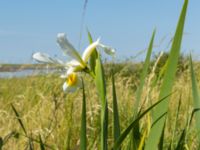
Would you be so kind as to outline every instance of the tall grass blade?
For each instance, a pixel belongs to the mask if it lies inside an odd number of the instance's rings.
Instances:
[[[45,150],[45,145],[42,140],[41,135],[39,135],[40,148],[40,150]]]
[[[34,150],[34,147],[33,143],[32,138],[29,138],[28,142],[29,150]]]
[[[190,119],[188,122],[188,124],[187,128],[190,128],[188,127],[192,124],[192,120],[196,112],[200,111],[200,108],[195,108],[197,109],[193,109]]]
[[[120,127],[119,114],[118,109],[117,98],[115,85],[115,81],[113,71],[112,73],[112,87],[113,103],[113,130],[114,138],[114,142],[116,142],[116,141],[120,135]],[[120,148],[117,149],[120,150]]]
[[[139,145],[137,150],[143,150],[144,145],[145,143],[145,139],[147,134],[147,130],[145,130],[143,134],[139,143]],[[134,149],[135,149],[135,148],[134,147]]]
[[[138,113],[139,104],[141,100],[142,91],[145,83],[145,79],[148,73],[148,70],[150,62],[151,55],[153,47],[154,39],[155,35],[155,31],[154,29],[149,45],[148,50],[146,56],[145,61],[142,72],[140,79],[140,84],[136,92],[136,100],[134,105],[134,109],[133,118],[134,119],[137,117]],[[139,122],[138,122],[136,127],[133,129],[132,134],[130,137],[131,138],[130,143],[131,141],[131,147],[135,149],[139,149],[138,148],[140,141],[140,135]]]
[[[191,55],[190,57],[190,67],[191,77],[192,87],[193,101],[193,105],[194,109],[199,109],[200,107],[200,95],[199,90],[197,85],[197,81],[195,75],[193,66],[192,61]],[[200,133],[199,135],[200,131],[200,111],[196,111],[195,114],[196,127],[198,135],[199,141],[200,143]]]
[[[168,57],[168,62],[162,84],[159,96],[159,100],[160,99],[171,93],[172,88],[176,72],[178,60],[180,52],[181,44],[183,33],[184,26],[186,13],[187,12],[188,0],[185,0],[180,17],[178,23],[175,34],[171,49],[169,59]],[[146,143],[145,150],[150,150],[154,149],[154,150],[158,149],[158,145],[159,141],[161,135],[165,120],[165,118],[163,118],[154,126],[153,127],[150,132],[149,138],[148,138]],[[155,108],[154,113],[153,119],[155,120],[156,119],[162,114],[167,111],[169,100],[169,98],[167,98],[167,100],[162,102],[159,106]]]
[[[98,55],[97,54],[97,50],[95,49],[92,53],[90,58],[89,63],[90,68],[93,72],[94,74],[95,72],[96,60]],[[93,39],[90,32],[89,31],[88,29],[88,37],[90,45],[92,42],[93,44]]]
[[[175,136],[175,132],[177,131],[178,125],[178,117],[180,113],[181,99],[183,98],[180,96],[177,110],[176,112],[175,123],[173,131],[171,140],[170,145],[171,149],[173,149],[173,145]]]
[[[124,140],[128,135],[130,132],[135,126],[140,119],[144,117],[144,115],[145,115],[156,106],[160,103],[167,99],[167,98],[169,95],[167,96],[155,103],[151,106],[138,116],[135,120],[131,122],[129,126],[122,132],[120,136],[114,144],[113,148],[114,150],[118,148],[119,146],[120,148],[120,146]]]
[[[150,62],[151,55],[154,41],[155,33],[156,31],[154,30],[152,35],[150,43],[148,49],[146,56],[145,61],[142,72],[140,79],[140,84],[136,92],[136,101],[134,105],[134,115],[136,118],[137,110],[138,112],[139,102],[140,102],[143,88],[144,87],[145,79],[147,75]]]
[[[65,149],[67,150],[71,150],[71,141],[72,137],[71,139],[72,135],[72,126],[73,114],[72,116],[73,112],[73,103],[72,101],[70,108],[70,114],[69,112],[70,116],[68,120],[69,124],[69,125],[68,129],[67,134],[65,145]]]
[[[3,144],[4,143],[2,138],[0,136],[0,150],[2,150]]]
[[[97,89],[101,102],[101,150],[107,150],[107,137],[108,135],[107,136],[108,131],[107,133],[108,123],[108,110],[106,96],[106,87],[104,75],[104,71],[103,66],[101,60],[99,55],[96,61],[96,65],[95,72],[96,73],[95,80]]]
[[[142,139],[141,138],[140,127],[139,120],[135,125],[133,129],[132,128],[132,133],[130,137],[131,138],[130,143],[131,141],[130,145],[131,149],[139,149],[139,146]]]
[[[13,104],[11,104],[11,106],[14,112],[21,127],[26,136],[27,136],[27,132],[23,123],[21,119],[19,114]]]
[[[80,141],[80,149],[82,150],[86,150],[87,148],[87,143],[86,128],[86,102],[85,93],[84,82],[82,81],[83,88],[83,92],[82,107],[82,113],[81,122],[81,126]]]
[[[65,148],[67,150],[71,150],[70,144],[71,142],[71,131],[72,133],[71,129],[72,131],[71,127],[69,127],[66,141],[65,145],[66,143]]]
[[[179,140],[176,148],[174,149],[177,150],[183,150],[184,149],[185,141],[186,133],[185,128],[182,132],[182,133]]]
[[[156,125],[157,121],[158,123],[163,117],[164,119],[167,113],[166,111],[165,113],[164,113],[160,116],[152,123],[151,128],[155,125]]]
[[[19,136],[19,133],[15,132],[16,131],[11,131],[10,133],[6,135],[3,139],[3,143],[6,144],[9,140],[10,139],[13,137],[17,138],[18,140]]]
[[[163,127],[162,132],[160,139],[159,144],[158,148],[159,147],[158,149],[161,150],[163,150],[164,142],[164,135],[165,131],[166,121]]]

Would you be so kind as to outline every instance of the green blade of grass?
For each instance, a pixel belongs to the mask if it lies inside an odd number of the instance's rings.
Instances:
[[[186,146],[187,146],[188,138],[187,139],[188,133],[191,128],[193,117],[194,117],[196,113],[200,111],[200,108],[195,108],[197,109],[193,109],[192,113],[189,115],[188,113],[187,118],[185,128],[184,128],[180,137],[177,145],[176,148],[173,149],[178,150],[187,149]],[[199,149],[199,148],[200,147],[196,148]],[[197,127],[199,128],[198,125]],[[197,133],[199,133],[198,131]]]
[[[193,101],[193,105],[194,109],[199,109],[200,107],[200,95],[199,90],[197,85],[197,81],[195,75],[193,67],[191,55],[190,58],[190,69],[191,77],[192,87]],[[200,111],[196,111],[195,115],[196,127],[198,135],[199,141],[200,143],[200,133],[199,135],[200,131]]]
[[[143,88],[144,87],[145,79],[147,75],[150,62],[151,55],[154,41],[155,33],[155,29],[152,35],[150,43],[148,49],[146,56],[145,61],[142,72],[140,79],[140,84],[136,92],[136,101],[134,105],[134,116],[136,117],[138,109],[139,103],[140,102]]]
[[[11,104],[11,106],[14,112],[21,127],[26,136],[27,136],[27,132],[23,123],[21,119],[19,114],[13,104]]]
[[[159,144],[158,148],[159,147],[158,149],[161,150],[163,150],[164,144],[164,137],[165,131],[166,121],[163,127],[162,132],[160,139]]]
[[[186,133],[185,128],[182,132],[181,136],[180,137],[176,148],[174,149],[177,150],[183,150],[184,149],[185,141]]]
[[[80,149],[82,150],[86,150],[87,148],[87,143],[86,128],[86,101],[85,94],[84,83],[82,80],[83,91],[82,106],[82,113],[81,122],[81,126],[80,141]]]
[[[74,105],[72,101],[70,108],[69,118],[68,119],[69,125],[68,129],[67,134],[65,145],[65,149],[68,150],[72,149],[71,148],[72,134],[72,127],[73,113],[73,106],[74,108],[73,104]]]
[[[141,100],[142,91],[145,83],[145,79],[148,73],[148,70],[150,62],[151,55],[153,47],[154,39],[155,35],[155,31],[154,29],[149,45],[148,50],[146,56],[145,61],[142,72],[140,79],[140,84],[136,92],[136,99],[133,110],[134,111],[133,115],[133,119],[135,119],[137,117],[138,113],[139,104]],[[134,128],[131,136],[129,137],[131,138],[130,141],[131,143],[130,144],[132,148],[137,149],[138,149],[138,148],[140,141],[140,134],[139,123],[138,121],[138,125]]]
[[[10,133],[6,135],[3,139],[3,143],[6,144],[9,140],[10,139],[13,137],[18,138],[19,137],[19,133],[15,132],[16,131],[11,131]]]
[[[3,144],[4,143],[2,138],[0,136],[0,150],[2,150]]]
[[[131,144],[130,142],[131,149],[139,149],[139,147],[141,139],[140,125],[139,120],[135,125],[133,129],[132,128],[132,133],[130,137],[132,139],[130,140]]]
[[[116,141],[120,135],[120,129],[119,114],[118,109],[117,98],[115,86],[115,81],[113,71],[112,73],[112,87],[113,103],[113,130],[114,138],[114,142],[116,142]],[[117,149],[120,150],[120,148]]]
[[[107,138],[108,134],[107,136],[108,120],[108,112],[106,96],[106,87],[104,75],[104,72],[102,64],[100,57],[99,55],[96,61],[96,65],[95,72],[96,73],[95,80],[97,89],[101,102],[101,150],[107,150]]]
[[[29,150],[34,150],[34,147],[33,143],[32,138],[29,138],[29,139],[27,143],[28,145],[27,146]]]
[[[192,120],[196,112],[200,111],[200,108],[195,108],[197,109],[193,109],[190,119],[189,121],[188,119],[188,123],[187,127],[188,129],[191,124],[192,124]]]
[[[29,139],[29,142],[32,142],[30,143],[29,144],[29,148],[30,146],[30,144],[33,145],[33,142],[35,142],[39,144],[40,144],[41,140],[40,142],[40,138],[39,140],[37,139],[32,138],[34,137],[29,137],[23,134],[19,134],[21,135],[15,135],[18,136],[23,136]],[[55,149],[53,145],[48,145],[43,142],[43,146],[49,149],[54,150]],[[33,147],[34,146],[32,146],[32,147]]]
[[[188,4],[188,0],[185,0],[180,17],[178,23],[176,30],[169,57],[168,62],[163,80],[159,96],[159,99],[167,95],[171,92],[175,76],[177,67],[178,60],[180,52],[181,43],[182,39],[184,26],[187,9]],[[154,149],[154,150],[158,149],[158,145],[159,141],[162,131],[164,124],[165,118],[163,118],[151,129],[150,134],[148,138],[146,143],[145,150],[150,150]],[[155,120],[156,119],[162,114],[167,111],[169,101],[169,97],[167,100],[162,102],[159,106],[155,108],[154,113],[153,119]]]
[[[114,150],[118,148],[119,146],[120,148],[120,146],[124,140],[128,135],[133,128],[134,126],[135,128],[135,126],[140,119],[144,117],[144,115],[145,115],[156,106],[160,103],[167,99],[169,95],[165,97],[157,102],[151,106],[138,116],[135,120],[131,122],[129,126],[125,129],[117,140],[114,144],[113,148]]]
[[[39,139],[40,147],[41,150],[45,150],[45,146],[41,137],[41,135],[39,135]]]
[[[90,68],[93,72],[94,74],[95,72],[96,60],[98,55],[97,54],[97,50],[95,49],[92,53],[90,57],[89,64]],[[88,37],[90,45],[92,42],[93,44],[93,40],[90,32],[89,31],[88,29]]]
[[[178,127],[178,117],[180,113],[181,99],[183,98],[180,96],[177,110],[176,112],[175,123],[172,135],[171,142],[170,141],[171,144],[170,145],[171,149],[174,149],[173,145],[175,136],[175,132],[177,131]]]

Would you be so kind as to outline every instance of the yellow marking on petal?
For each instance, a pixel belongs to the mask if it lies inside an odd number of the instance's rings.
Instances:
[[[78,80],[78,78],[76,74],[75,73],[71,73],[68,77],[66,82],[68,82],[66,83],[70,86],[72,86],[76,85],[76,84]]]

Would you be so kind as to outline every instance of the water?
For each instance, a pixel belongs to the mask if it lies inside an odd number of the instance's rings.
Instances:
[[[0,78],[6,78],[21,77],[28,76],[32,75],[30,76],[45,74],[54,73],[59,71],[56,69],[26,69],[24,70],[20,70],[12,72],[0,72]]]

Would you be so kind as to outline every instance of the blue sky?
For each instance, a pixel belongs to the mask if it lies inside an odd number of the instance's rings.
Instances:
[[[167,46],[174,33],[183,2],[183,0],[101,0],[88,0],[86,12],[82,29],[82,34],[81,43],[80,41],[81,21],[83,10],[84,0],[28,0],[21,0],[17,1],[9,0],[2,0],[0,3],[0,63],[31,63],[31,53],[39,51],[48,53],[52,56],[62,57],[61,51],[56,42],[57,33],[61,32],[65,32],[68,38],[81,53],[88,44],[86,28],[88,28],[95,39],[101,37],[102,43],[109,45],[117,49],[116,57],[119,59],[124,59],[135,55],[142,50],[144,50],[148,45],[153,29],[156,28],[156,35],[155,44],[154,53],[155,53],[161,50],[169,50]],[[190,0],[189,3],[187,18],[186,19],[185,32],[183,40],[182,51],[187,54],[187,53],[192,52],[197,58],[200,53],[200,21],[199,17],[200,11],[199,7],[200,5],[200,0]],[[79,41],[80,43],[80,50],[79,47]]]

